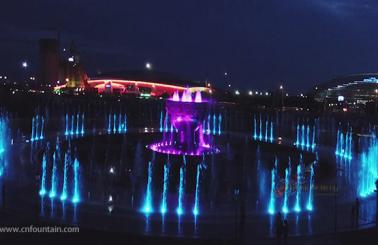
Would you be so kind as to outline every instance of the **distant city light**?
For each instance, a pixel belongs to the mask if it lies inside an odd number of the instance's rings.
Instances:
[[[70,62],[74,62],[74,57],[72,56],[73,57],[69,57],[68,60]]]
[[[253,94],[253,92],[251,90],[247,93],[252,96]]]
[[[152,66],[148,61],[145,65],[145,68],[149,70],[153,67]]]
[[[28,63],[25,61],[22,62],[22,67],[25,68],[29,67],[28,66]]]
[[[283,85],[280,85],[279,89],[280,88],[281,91],[283,89]]]
[[[236,95],[240,95],[240,94],[239,90],[236,90],[235,93]]]
[[[223,74],[226,76],[229,74],[226,72]]]
[[[338,102],[341,102],[345,100],[344,96],[338,96]]]

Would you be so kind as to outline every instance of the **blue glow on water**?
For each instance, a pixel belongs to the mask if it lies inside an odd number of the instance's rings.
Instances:
[[[163,187],[162,200],[160,211],[163,216],[167,211],[167,198],[169,183],[169,161],[168,163],[164,165],[164,178]]]
[[[313,194],[314,178],[314,164],[311,164],[310,171],[309,189],[308,198],[306,208],[308,211],[312,211],[313,209]]]
[[[80,198],[79,181],[79,169],[80,165],[78,160],[79,159],[75,158],[73,166],[74,179],[73,188],[73,193],[72,202],[74,203],[78,203],[80,202]]]
[[[146,192],[144,202],[144,204],[142,208],[142,212],[146,214],[152,213],[153,212],[152,199],[152,170],[153,172],[152,166],[152,162],[150,161],[148,165],[148,176],[147,181]]]
[[[41,180],[41,184],[39,194],[40,196],[44,196],[46,193],[46,176],[47,158],[46,153],[44,153],[42,161],[42,167],[41,172],[42,170]]]
[[[278,161],[276,157],[275,160],[275,165],[273,169],[271,171],[271,183],[270,198],[268,206],[268,213],[270,214],[274,214],[275,212],[275,193],[276,179],[276,175],[278,167]]]
[[[285,188],[284,199],[283,203],[282,212],[286,214],[287,213],[289,212],[289,207],[288,209],[289,203],[288,205],[289,199],[290,187],[290,183],[291,165],[291,161],[289,157],[289,161],[288,166],[285,170]]]

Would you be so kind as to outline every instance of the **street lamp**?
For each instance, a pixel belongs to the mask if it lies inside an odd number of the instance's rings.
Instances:
[[[23,61],[21,65],[22,65],[23,68],[27,68],[28,67],[28,63],[25,61]]]
[[[152,68],[152,67],[151,63],[147,62],[145,65],[145,68],[149,70],[153,69]]]

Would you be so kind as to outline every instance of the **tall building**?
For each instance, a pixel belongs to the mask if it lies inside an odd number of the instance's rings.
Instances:
[[[56,39],[47,38],[45,39],[40,39],[39,43],[40,57],[40,85],[55,85],[59,78],[60,69],[59,50],[59,41]]]

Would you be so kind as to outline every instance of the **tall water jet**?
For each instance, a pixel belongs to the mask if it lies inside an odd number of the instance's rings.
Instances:
[[[297,124],[297,128],[296,139],[296,146],[298,147],[300,144],[300,126],[301,125]]]
[[[160,111],[160,116],[159,127],[159,131],[162,132],[163,132],[163,111]]]
[[[51,177],[51,188],[49,193],[49,197],[51,198],[55,198],[56,194],[57,180],[57,161],[56,156],[57,152],[54,152],[53,157],[53,165]]]
[[[108,116],[108,120],[107,131],[109,135],[111,132],[111,113],[109,113]]]
[[[309,187],[308,198],[306,206],[306,208],[308,211],[312,211],[313,209],[313,196],[314,174],[314,163],[312,163],[310,169],[310,174]]]
[[[116,125],[117,117],[116,113],[113,113],[113,134],[115,134],[117,129]]]
[[[253,137],[256,141],[257,137],[257,124],[256,115],[254,115],[254,123],[253,128],[254,126],[254,132]]]
[[[218,135],[221,135],[221,131],[222,121],[222,114],[219,114],[218,117]]]
[[[291,165],[291,160],[289,157],[289,161],[288,166],[285,170],[285,188],[284,199],[283,203],[282,212],[286,214],[287,213],[289,212],[288,204],[289,200],[290,184]]]
[[[70,134],[73,135],[74,135],[74,123],[75,119],[74,115],[71,115],[71,127]]]
[[[304,147],[305,145],[305,126],[306,125],[302,124],[302,128],[301,137],[302,135],[301,146]]]
[[[265,140],[267,143],[268,139],[268,131],[269,123],[268,119],[266,119],[265,124]]]
[[[85,118],[84,113],[82,113],[81,120],[81,134],[84,135],[85,131]]]
[[[315,125],[313,125],[312,140],[312,144],[311,145],[312,149],[314,149],[316,145],[315,141],[316,135]]]
[[[300,200],[302,188],[301,186],[302,180],[302,155],[300,155],[300,158],[299,163],[297,166],[297,175],[296,192],[296,200],[295,204],[294,211],[298,213],[301,212],[301,200]]]
[[[195,198],[194,206],[193,211],[193,215],[197,216],[199,213],[199,208],[200,194],[200,190],[201,172],[203,162],[202,162],[197,165],[196,181]]]
[[[178,205],[176,210],[177,214],[177,215],[181,215],[184,213],[183,206],[184,189],[185,181],[185,169],[184,169],[186,164],[184,163],[184,165],[180,167],[180,178],[178,192]],[[185,155],[184,157],[184,161],[185,163]]]
[[[259,138],[261,141],[263,137],[262,132],[262,120],[261,115],[260,113],[259,127]]]
[[[79,113],[77,113],[76,116],[76,130],[75,134],[78,135],[79,133],[80,118]]]
[[[309,148],[310,146],[310,127],[311,126],[307,125],[306,136],[306,147]]]
[[[32,120],[32,128],[31,139],[32,143],[35,139],[35,117],[33,117]]]
[[[72,202],[75,203],[76,203],[80,202],[80,198],[79,181],[79,162],[77,158],[75,158],[73,166],[74,179],[73,188],[74,188],[73,193]]]
[[[61,201],[65,201],[67,198],[68,192],[67,194],[68,176],[68,167],[70,163],[70,151],[68,150],[65,154],[63,169],[63,179],[62,190],[60,198]]]
[[[153,212],[152,201],[152,163],[153,162],[149,161],[148,168],[148,175],[147,182],[146,191],[143,208],[142,207],[142,212],[146,214],[149,214]]]
[[[270,127],[270,142],[272,143],[274,139],[273,124],[273,123],[271,120]]]
[[[275,212],[275,192],[276,180],[276,176],[278,168],[278,161],[276,157],[275,159],[275,163],[273,168],[271,171],[271,183],[270,198],[268,206],[268,213],[270,214],[274,214]]]
[[[213,132],[212,130],[213,134],[214,135],[215,135],[217,131],[216,130],[216,116],[217,115],[213,114]]]
[[[46,193],[46,178],[47,158],[47,153],[45,152],[43,156],[42,163],[42,170],[41,168],[42,173],[41,180],[41,184],[39,194],[40,196],[44,196]]]
[[[65,136],[69,135],[69,124],[68,113],[66,113],[65,118]]]
[[[170,163],[168,159],[167,165],[166,163],[164,166],[164,177],[162,199],[162,201],[160,209],[161,214],[163,214],[164,215],[167,211],[167,199],[169,180],[169,167]],[[169,160],[169,155],[168,158]]]

